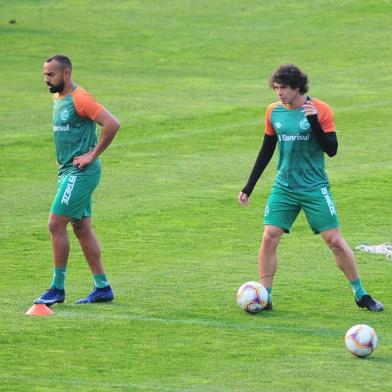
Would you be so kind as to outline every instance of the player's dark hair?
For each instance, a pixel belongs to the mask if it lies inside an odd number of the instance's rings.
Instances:
[[[61,64],[61,65],[63,69],[67,68],[71,70],[72,70],[72,64],[70,59],[69,58],[69,57],[62,55],[54,55],[46,60],[46,63],[48,63],[54,60]]]
[[[308,92],[308,79],[307,75],[302,72],[297,66],[290,64],[282,65],[274,72],[269,81],[269,87],[274,88],[276,83],[285,86],[289,86],[294,89],[299,87],[299,91],[302,95]]]

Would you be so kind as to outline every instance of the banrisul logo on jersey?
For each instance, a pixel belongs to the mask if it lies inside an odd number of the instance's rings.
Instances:
[[[278,133],[278,140],[281,141],[285,142],[304,141],[308,141],[310,137],[310,133],[308,133],[302,134],[298,133],[295,135],[291,135],[283,134],[279,135]]]
[[[53,132],[68,132],[70,129],[68,122],[65,126],[59,125],[60,126],[54,125],[53,128]]]

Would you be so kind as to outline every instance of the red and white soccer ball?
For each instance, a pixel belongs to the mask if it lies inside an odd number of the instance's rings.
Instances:
[[[359,324],[355,325],[348,330],[345,336],[345,344],[347,349],[354,355],[362,358],[370,355],[377,348],[378,344],[378,337],[375,330],[371,327],[365,324]]]
[[[237,302],[240,307],[246,311],[250,313],[256,313],[261,311],[268,303],[268,293],[265,287],[259,283],[254,281],[250,281],[245,283],[238,289],[237,296]]]

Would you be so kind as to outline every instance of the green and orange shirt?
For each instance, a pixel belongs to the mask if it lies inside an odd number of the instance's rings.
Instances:
[[[280,102],[275,102],[269,106],[266,113],[265,126],[265,133],[268,135],[276,135],[278,140],[279,156],[275,184],[284,188],[305,190],[313,190],[323,186],[329,186],[329,181],[325,170],[324,157],[324,152],[320,147],[312,131],[309,123],[306,117],[302,106],[294,109],[289,109]],[[319,121],[324,132],[335,132],[334,116],[330,107],[325,103],[315,98],[308,97],[317,108]]]
[[[57,93],[54,95],[53,126],[56,154],[60,174],[74,170],[78,170],[73,165],[73,161],[74,157],[81,155],[92,150],[97,145],[97,129],[95,120],[103,108],[91,95],[78,85],[70,94],[65,97],[60,99]],[[100,170],[100,161],[98,157],[94,162],[87,166],[84,170]]]

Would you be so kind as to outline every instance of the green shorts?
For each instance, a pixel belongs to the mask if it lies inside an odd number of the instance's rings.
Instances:
[[[51,208],[51,213],[72,218],[72,221],[77,221],[85,217],[91,216],[92,212],[92,194],[100,180],[101,171],[80,171],[74,170],[59,176],[58,189]]]
[[[335,203],[328,187],[324,186],[318,189],[309,191],[294,190],[290,190],[280,187],[274,186],[267,202],[264,215],[264,225],[271,225],[279,227],[287,233],[289,233],[291,227],[298,215],[301,209],[303,209],[309,224],[314,233],[318,234],[323,231],[330,229],[339,227],[339,220],[337,214]]]

